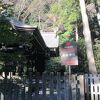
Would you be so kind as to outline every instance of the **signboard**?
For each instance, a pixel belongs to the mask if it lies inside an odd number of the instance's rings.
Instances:
[[[77,46],[76,42],[72,41],[67,41],[61,45],[59,49],[60,50],[61,64],[64,65],[78,65],[78,61],[77,50]]]

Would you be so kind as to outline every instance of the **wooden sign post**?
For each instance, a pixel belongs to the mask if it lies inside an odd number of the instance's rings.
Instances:
[[[78,61],[77,50],[77,45],[75,41],[67,41],[62,44],[61,45],[59,49],[60,50],[61,64],[64,65],[69,68],[69,79],[70,81],[71,70],[71,66],[76,65],[78,65]]]

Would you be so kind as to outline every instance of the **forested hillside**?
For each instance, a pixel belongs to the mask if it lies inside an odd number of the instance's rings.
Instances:
[[[67,40],[74,41],[76,41],[78,44],[78,51],[79,65],[75,67],[77,68],[72,68],[73,70],[71,71],[76,72],[84,72],[82,73],[88,72],[88,64],[86,50],[84,38],[83,29],[83,25],[82,21],[81,12],[79,4],[79,0],[1,0],[0,3],[0,13],[1,11],[0,18],[0,43],[5,42],[21,42],[22,38],[25,41],[29,41],[30,35],[29,37],[25,36],[20,36],[20,34],[16,36],[16,32],[15,34],[12,30],[11,32],[11,28],[6,21],[6,17],[13,17],[14,19],[22,21],[24,23],[31,24],[29,25],[34,25],[39,27],[39,29],[46,31],[52,31],[56,30],[57,31],[56,34],[59,35],[60,39],[60,44]],[[87,15],[88,15],[89,25],[91,33],[93,49],[94,55],[95,57],[96,67],[99,69],[96,71],[100,72],[100,30],[100,26],[98,22],[97,14],[100,13],[100,0],[85,0]],[[4,19],[5,23],[1,23]]]

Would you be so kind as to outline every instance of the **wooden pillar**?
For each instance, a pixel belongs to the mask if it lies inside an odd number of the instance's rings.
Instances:
[[[84,89],[84,76],[82,75],[79,76],[80,88],[80,100],[85,100]]]

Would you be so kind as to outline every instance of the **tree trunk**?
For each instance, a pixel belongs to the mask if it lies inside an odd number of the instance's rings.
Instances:
[[[83,25],[83,32],[85,40],[86,49],[88,62],[89,69],[89,73],[96,74],[97,72],[96,68],[95,63],[93,52],[92,45],[91,34],[89,26],[88,17],[86,13],[85,1],[83,0],[78,0],[80,1],[80,5],[82,17]]]

